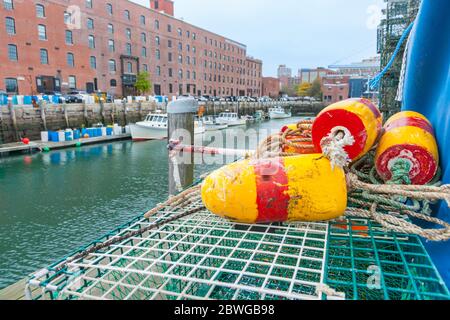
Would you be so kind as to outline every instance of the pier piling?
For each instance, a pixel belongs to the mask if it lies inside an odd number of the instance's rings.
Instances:
[[[198,102],[194,99],[181,99],[172,102],[167,106],[168,120],[168,134],[169,140],[183,141],[183,144],[188,145],[194,145],[194,116],[199,107]],[[194,182],[194,155],[190,152],[180,152],[169,149],[169,195],[176,195]]]

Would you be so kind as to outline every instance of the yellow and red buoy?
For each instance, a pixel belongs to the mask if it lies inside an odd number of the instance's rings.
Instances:
[[[329,106],[320,112],[313,124],[312,131],[313,142],[317,153],[322,153],[322,139],[326,137],[331,133],[336,133],[339,131],[352,135],[355,140],[354,144],[350,146],[346,146],[344,149],[352,161],[359,159],[367,153],[373,146],[381,133],[382,125],[382,115],[376,106],[369,99],[356,98],[358,99],[349,99],[338,102]]]
[[[439,163],[438,147],[434,135],[434,131],[430,122],[420,113],[409,111],[401,112],[391,117],[385,124],[385,132],[380,140],[375,158],[376,168],[378,173],[383,180],[388,181],[392,178],[392,166],[399,160],[407,161],[410,165],[409,177],[412,184],[418,185],[422,185],[426,184],[432,180],[436,174]]]
[[[345,173],[341,168],[332,169],[329,160],[319,154],[291,156],[290,157],[252,160],[245,160],[228,165],[210,174],[204,181],[201,189],[203,203],[210,211],[219,216],[243,223],[260,223],[294,221],[322,221],[334,219],[344,214],[347,206],[347,189]]]

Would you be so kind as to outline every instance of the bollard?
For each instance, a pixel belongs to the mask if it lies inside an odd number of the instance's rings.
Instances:
[[[182,140],[184,145],[194,145],[194,116],[198,111],[198,102],[192,98],[175,100],[168,104],[167,108],[168,118],[168,130],[169,144],[170,146],[170,141],[178,141]],[[193,183],[194,171],[194,154],[189,152],[180,152],[173,150],[169,147],[169,195],[175,195],[179,193],[184,189]]]

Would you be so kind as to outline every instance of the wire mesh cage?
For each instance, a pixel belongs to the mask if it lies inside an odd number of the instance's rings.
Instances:
[[[229,222],[212,214],[205,209],[201,209],[195,214],[168,222],[159,227],[93,252],[82,258],[73,260],[63,269],[58,268],[61,261],[31,276],[27,289],[27,297],[33,299],[100,299],[129,300],[155,299],[160,300],[218,299],[243,300],[265,300],[286,299],[290,300],[355,299],[448,299],[448,292],[417,237],[386,233],[382,228],[365,219],[347,219],[326,223],[298,223],[248,225]],[[179,212],[202,207],[200,200],[176,212],[168,208],[160,211],[149,219],[139,217],[79,251],[74,255],[98,243],[115,238],[168,219]],[[379,267],[380,288],[371,287],[370,277],[378,275],[372,271]]]
[[[325,282],[336,290],[344,292],[347,299],[362,300],[424,300],[449,299],[449,293],[444,283],[423,246],[420,237],[395,233],[386,231],[379,225],[371,220],[363,219],[348,218],[330,224],[328,239],[327,258],[327,269],[325,273]]]

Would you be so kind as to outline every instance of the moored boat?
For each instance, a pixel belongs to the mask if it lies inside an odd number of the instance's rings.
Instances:
[[[272,119],[284,119],[289,118],[292,116],[291,112],[287,112],[284,108],[277,106],[279,107],[270,108],[269,111],[269,118]]]

